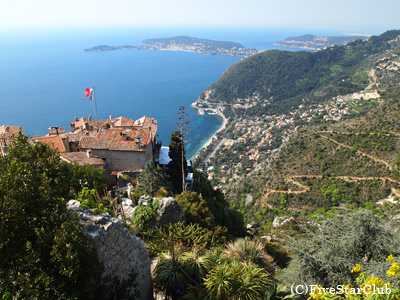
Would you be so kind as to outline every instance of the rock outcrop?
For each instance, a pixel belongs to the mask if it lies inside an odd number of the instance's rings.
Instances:
[[[90,241],[96,246],[99,261],[104,265],[104,270],[103,277],[105,285],[112,286],[115,277],[121,282],[133,281],[129,285],[128,291],[130,295],[136,295],[138,299],[152,299],[152,284],[150,268],[151,264],[148,252],[143,242],[137,237],[131,234],[125,227],[122,221],[112,217],[107,213],[103,213],[96,215],[90,209],[82,211],[79,206],[79,202],[74,200],[70,200],[67,205],[68,210],[77,212],[81,222],[85,224],[85,234]],[[133,271],[136,276],[131,276]]]
[[[273,222],[273,224],[272,224],[274,228],[279,227],[295,219],[292,217],[283,216],[281,217],[276,217]]]
[[[159,206],[157,210],[157,216],[154,221],[151,222],[150,226],[155,227],[160,227],[166,225],[170,223],[184,222],[186,220],[184,214],[182,206],[172,197],[163,198],[159,199]]]

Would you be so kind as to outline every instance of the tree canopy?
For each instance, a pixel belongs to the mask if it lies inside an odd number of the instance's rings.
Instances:
[[[70,192],[72,174],[69,166],[66,162],[62,162],[56,152],[42,143],[29,143],[27,138],[20,133],[15,139],[14,143],[6,156],[0,158],[0,296],[6,295],[15,299],[96,299],[100,278],[100,266],[96,258],[94,249],[84,236],[82,228],[73,215],[66,214],[65,200]]]
[[[160,188],[167,188],[168,184],[160,166],[156,165],[153,161],[149,161],[146,165],[143,171],[138,177],[138,185],[137,189],[140,193],[144,193],[153,197]]]
[[[168,173],[172,182],[173,192],[178,194],[182,192],[182,137],[180,131],[174,131],[171,135],[171,139],[169,149],[169,156],[171,160],[168,165],[169,169]],[[185,156],[184,158],[185,172],[185,177],[187,174],[186,168],[187,164]],[[185,153],[183,150],[183,154]]]

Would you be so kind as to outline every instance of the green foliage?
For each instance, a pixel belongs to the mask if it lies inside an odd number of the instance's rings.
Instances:
[[[84,236],[82,227],[72,215],[65,215],[65,199],[69,194],[71,178],[70,168],[67,163],[61,162],[59,157],[55,151],[40,143],[29,144],[27,137],[18,134],[6,157],[0,157],[0,271],[0,295],[12,295],[12,299],[97,299],[100,281],[100,267],[97,261],[94,249]]]
[[[86,187],[91,190],[92,189],[96,190],[98,193],[102,193],[102,192],[107,186],[108,177],[106,176],[106,172],[103,167],[97,168],[88,164],[85,164],[81,166],[74,162],[71,166],[72,177],[72,181],[71,186],[75,193],[78,194],[82,189],[82,188]]]
[[[198,288],[206,274],[210,265],[208,257],[205,253],[205,249],[223,244],[225,240],[226,229],[216,227],[214,231],[201,227],[198,223],[186,225],[180,221],[180,223],[170,224],[161,228],[156,229],[151,236],[151,243],[147,246],[151,251],[160,253],[160,260],[155,269],[155,287],[174,299],[185,295],[185,300],[190,295],[198,295],[194,299],[204,295]]]
[[[293,299],[294,297],[294,295],[289,292],[286,285],[283,285],[275,283],[269,291],[269,299],[272,300],[280,300]]]
[[[365,65],[372,65],[377,59],[370,61],[372,56],[383,52],[391,47],[388,41],[398,35],[400,31],[389,31],[379,36],[372,37],[367,41],[358,40],[343,46],[335,46],[316,52],[294,52],[275,50],[269,50],[241,61],[229,68],[210,88],[212,90],[211,101],[218,101],[233,102],[238,98],[246,98],[257,92],[261,99],[270,99],[271,104],[264,107],[258,106],[245,111],[251,115],[260,115],[268,111],[270,114],[287,113],[292,106],[296,108],[302,99],[307,98],[312,101],[318,101],[322,94],[326,99],[340,94],[344,95],[361,90],[368,84],[365,73],[360,71],[365,69]],[[358,71],[357,77],[352,75]]]
[[[386,222],[374,215],[368,210],[359,210],[355,211],[339,210],[333,219],[322,218],[320,225],[315,231],[306,230],[305,238],[290,241],[289,249],[293,252],[294,256],[288,268],[284,273],[287,281],[291,283],[300,281],[306,283],[320,284],[324,286],[335,286],[344,282],[351,282],[354,278],[350,271],[353,266],[361,263],[368,264],[385,261],[386,257],[391,253],[398,253],[400,239],[396,230],[398,230],[398,225]]]
[[[105,281],[110,283],[102,296],[102,299],[109,300],[118,300],[122,299],[127,300],[137,300],[140,296],[140,292],[134,287],[132,287],[132,283],[136,281],[137,277],[137,273],[133,269],[128,277],[121,281],[116,276],[112,278],[106,277]],[[131,293],[132,289],[134,289],[134,293]]]
[[[217,225],[223,226],[227,228],[229,233],[235,236],[242,236],[245,234],[243,217],[237,210],[233,209],[229,209],[230,204],[225,198],[224,193],[220,190],[215,190],[202,172],[194,170],[194,185],[198,194],[201,195],[206,202],[209,209],[214,217],[215,223]]]
[[[114,215],[114,212],[109,208],[111,203],[107,203],[107,199],[105,198],[100,198],[96,190],[95,189],[91,189],[91,191],[88,187],[84,187],[76,199],[77,200],[82,203],[81,204],[80,206],[83,210],[88,209],[92,209],[95,214],[106,212],[110,213],[110,215]]]
[[[166,295],[174,299],[269,299],[273,285],[273,281],[268,272],[262,265],[260,257],[264,257],[266,253],[258,254],[258,250],[252,251],[252,247],[259,248],[256,244],[246,239],[246,252],[250,254],[251,260],[240,255],[244,254],[241,250],[242,243],[238,240],[235,245],[229,244],[224,252],[220,247],[206,252],[204,248],[198,247],[196,243],[189,251],[182,251],[182,247],[178,249],[174,248],[170,251],[162,254],[159,262],[155,269],[155,287],[160,290],[164,291]],[[240,253],[239,255],[229,255],[231,252]],[[259,263],[254,263],[251,259],[255,260]],[[241,249],[234,250],[235,246]],[[253,255],[256,251],[257,255]]]
[[[273,259],[265,250],[265,246],[261,242],[254,240],[252,240],[248,237],[242,238],[230,243],[225,247],[224,251],[224,255],[226,259],[231,260],[235,260],[243,262],[251,261],[253,263],[267,271],[270,275],[274,273],[274,268],[272,263]]]
[[[136,231],[141,232],[145,232],[148,228],[148,226],[150,222],[157,214],[157,210],[159,206],[159,201],[158,199],[154,199],[154,200],[150,197],[148,197],[147,205],[140,205],[136,207],[134,213],[132,217],[132,224]]]
[[[186,225],[182,222],[168,224],[163,227],[158,228],[150,235],[151,241],[147,248],[151,249],[154,252],[173,252],[176,248],[183,249],[178,251],[179,252],[196,247],[202,249],[222,245],[225,241],[226,229],[218,226],[212,230],[202,227],[197,223]]]
[[[168,185],[165,177],[160,166],[156,165],[151,159],[146,165],[143,171],[138,177],[138,184],[137,189],[139,193],[144,193],[153,197],[160,188],[166,188]]]
[[[181,135],[179,131],[175,131],[171,133],[171,138],[169,148],[169,156],[171,160],[168,165],[168,174],[172,182],[173,193],[179,194],[182,193],[182,139]],[[186,168],[187,164],[185,156],[183,163],[185,167],[185,178],[187,175]]]
[[[399,169],[400,171],[400,154],[396,156],[395,163],[397,167],[397,169]]]
[[[254,263],[250,262],[238,262],[234,260],[230,262],[225,262],[221,264],[217,264],[209,273],[205,279],[205,287],[208,293],[208,297],[214,299],[248,300],[253,300],[266,299],[265,295],[268,295],[268,288],[272,285],[272,281],[266,273]]]
[[[182,206],[186,219],[187,223],[197,223],[204,227],[210,227],[212,224],[211,213],[206,201],[203,199],[202,195],[195,192],[184,192],[176,196],[177,202]]]

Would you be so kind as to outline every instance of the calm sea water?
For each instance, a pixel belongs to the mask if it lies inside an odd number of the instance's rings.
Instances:
[[[242,59],[241,57],[217,56],[181,52],[163,51],[142,51],[122,50],[106,52],[86,52],[82,50],[99,44],[116,45],[137,45],[142,39],[180,35],[188,35],[196,37],[239,42],[248,47],[264,50],[279,47],[272,45],[275,41],[285,37],[307,33],[293,30],[244,30],[166,29],[132,29],[92,31],[30,32],[7,34],[0,34],[0,125],[4,124],[24,127],[26,134],[38,136],[45,135],[50,126],[66,127],[69,132],[69,122],[78,117],[94,116],[93,103],[84,97],[84,88],[95,87],[99,119],[122,116],[134,119],[147,115],[158,119],[158,139],[165,145],[169,144],[170,134],[175,128],[179,106],[185,106],[193,133],[187,137],[192,141],[185,148],[190,159],[222,124],[218,116],[199,116],[189,105],[198,98],[200,93],[218,79],[227,68]]]

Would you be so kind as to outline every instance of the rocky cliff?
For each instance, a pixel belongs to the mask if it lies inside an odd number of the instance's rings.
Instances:
[[[104,270],[103,277],[105,285],[114,288],[115,279],[127,286],[128,295],[135,295],[137,299],[152,299],[152,284],[150,268],[151,264],[148,253],[143,241],[129,232],[121,221],[112,217],[107,213],[102,213],[96,216],[91,209],[81,211],[79,201],[72,200],[67,203],[67,209],[71,212],[75,211],[79,215],[80,221],[85,224],[85,234],[90,241],[96,246],[99,261],[104,265]]]

